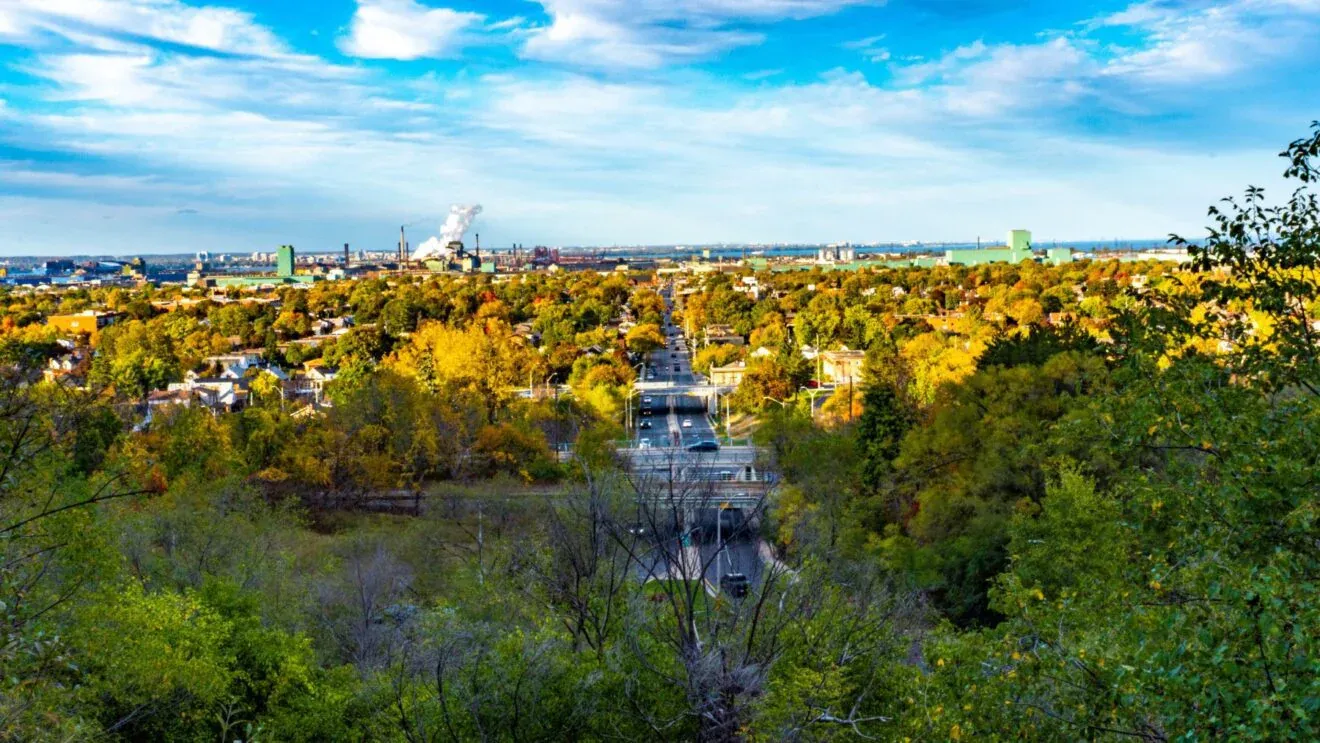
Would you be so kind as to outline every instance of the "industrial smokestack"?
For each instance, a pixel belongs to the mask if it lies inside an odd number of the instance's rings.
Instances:
[[[480,238],[479,233],[475,233],[474,237],[475,245],[474,244],[475,255],[479,260],[480,256]]]
[[[350,261],[350,247],[349,243],[344,243],[344,266],[345,268],[349,267]]]
[[[405,234],[405,226],[400,226],[400,236],[398,250],[398,261],[401,266],[406,257],[407,244]]]
[[[412,258],[417,261],[432,258],[450,259],[449,246],[456,242],[461,243],[463,237],[473,220],[482,210],[481,205],[453,205],[446,220],[441,227],[441,234],[439,238],[433,236],[421,244]]]

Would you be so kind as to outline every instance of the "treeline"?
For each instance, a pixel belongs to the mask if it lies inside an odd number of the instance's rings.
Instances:
[[[1193,269],[1140,282],[1116,298],[1103,334],[1093,325],[1011,327],[990,341],[973,369],[927,394],[898,326],[879,332],[869,346],[863,410],[857,425],[814,426],[803,407],[770,410],[762,435],[791,482],[778,503],[777,539],[789,553],[827,561],[874,563],[928,602],[942,620],[923,641],[921,664],[930,671],[916,704],[947,722],[951,736],[1166,740],[1179,739],[1304,740],[1316,737],[1320,684],[1316,533],[1320,350],[1315,334],[1320,310],[1320,210],[1305,186],[1287,204],[1268,207],[1259,189],[1215,209],[1209,239],[1192,247]],[[1311,183],[1320,135],[1289,147],[1290,174]]]
[[[702,580],[717,552],[658,535],[696,498],[718,510],[714,493],[637,479],[612,461],[612,415],[632,379],[630,355],[653,345],[663,305],[652,290],[613,276],[549,277],[502,283],[440,279],[357,294],[365,284],[318,287],[357,327],[317,352],[340,366],[330,409],[304,417],[268,386],[245,412],[215,416],[195,408],[162,413],[143,428],[119,382],[80,389],[40,381],[50,349],[37,321],[56,299],[8,295],[9,321],[0,352],[0,740],[440,741],[445,740],[1315,740],[1320,699],[1317,521],[1320,350],[1314,336],[1320,290],[1320,207],[1305,188],[1283,207],[1268,207],[1259,191],[1221,208],[1191,270],[1119,277],[1117,264],[818,276],[804,303],[749,302],[720,278],[684,301],[688,319],[733,324],[772,350],[759,384],[783,384],[782,407],[744,397],[744,409],[762,416],[761,439],[786,479],[761,521],[774,553],[748,597],[711,596]],[[107,358],[175,363],[162,378],[185,371],[192,332],[219,333],[209,303],[162,311],[141,295],[129,321],[152,327],[139,344],[128,325]],[[867,379],[841,415],[808,409],[799,345],[819,332],[819,342],[867,349]],[[400,517],[329,508],[365,493],[424,490],[420,516]],[[1034,319],[1016,292],[1078,303],[1071,323]],[[1320,134],[1289,147],[1291,175],[1312,183]],[[543,385],[552,373],[573,388],[573,400],[520,399],[511,388]],[[960,317],[950,317],[950,278],[962,283]],[[1085,310],[1094,271],[1103,307]],[[573,456],[560,460],[556,444],[570,438]],[[626,308],[636,332],[613,325]]]

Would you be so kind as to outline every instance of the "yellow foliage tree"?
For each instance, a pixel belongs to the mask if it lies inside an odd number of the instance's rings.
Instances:
[[[495,412],[507,405],[515,387],[535,384],[545,373],[545,361],[527,346],[523,339],[513,334],[507,324],[492,321],[484,326],[475,324],[462,329],[453,328],[438,322],[425,323],[411,336],[410,343],[400,350],[387,363],[400,373],[414,377],[433,390],[443,387],[463,390],[477,396],[486,406],[489,418],[493,421]]]

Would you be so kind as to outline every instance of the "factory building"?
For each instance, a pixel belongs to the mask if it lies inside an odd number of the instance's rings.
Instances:
[[[299,274],[295,273],[296,253],[293,245],[282,245],[276,249],[276,275],[264,274],[253,274],[208,276],[209,264],[199,263],[187,277],[187,284],[206,287],[256,287],[286,284],[310,284],[319,280],[323,277],[307,274]]]
[[[1009,232],[1006,246],[999,248],[971,249],[953,249],[946,251],[945,262],[951,265],[955,264],[973,266],[995,263],[1019,263],[1025,260],[1036,260],[1031,248],[1031,233],[1027,230],[1013,230]]]
[[[818,262],[823,263],[850,263],[856,261],[856,249],[849,244],[846,243],[842,244],[833,244],[823,247],[818,250]]]
[[[283,278],[291,277],[294,275],[295,255],[295,248],[291,245],[282,245],[277,249],[276,276]]]

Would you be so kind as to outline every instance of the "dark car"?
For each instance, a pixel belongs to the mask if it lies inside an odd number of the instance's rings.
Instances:
[[[719,446],[717,442],[712,440],[704,440],[692,444],[686,447],[686,450],[690,452],[714,452],[719,450]]]
[[[726,593],[735,598],[743,598],[748,594],[750,581],[747,576],[741,573],[727,573],[720,577],[720,587],[722,592]]]
[[[639,424],[639,428],[644,429],[651,429],[653,426],[652,421],[648,420],[642,420]]]

